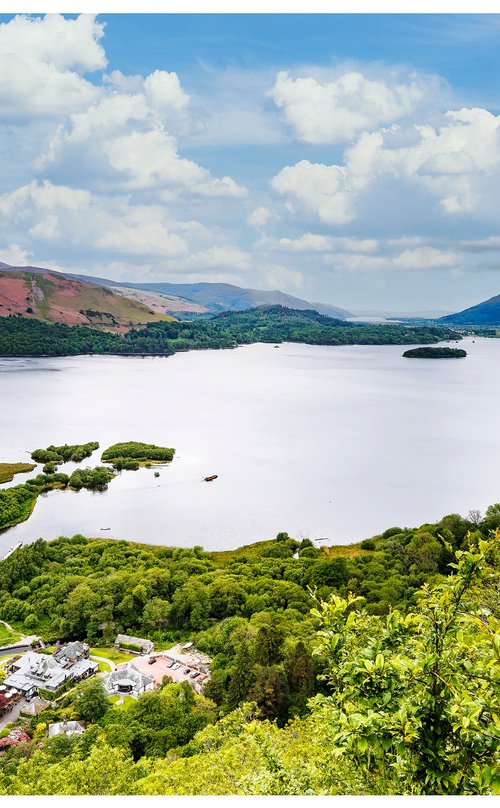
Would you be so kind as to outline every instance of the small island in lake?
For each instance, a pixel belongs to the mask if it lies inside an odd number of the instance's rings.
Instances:
[[[69,462],[80,462],[91,455],[99,446],[99,442],[91,442],[80,445],[51,445],[45,449],[36,449],[30,454],[35,463],[44,463],[43,473],[31,478],[20,484],[0,490],[0,531],[14,526],[28,519],[35,507],[38,496],[56,489],[78,491],[82,489],[102,492],[107,490],[108,485],[116,475],[115,471],[127,469],[135,470],[142,466],[168,462],[172,460],[175,452],[173,448],[162,447],[150,444],[131,442],[115,444],[104,451],[101,459],[113,467],[99,466],[92,468],[77,468],[69,475],[57,471],[58,464]],[[9,482],[13,479],[14,474],[30,472],[35,468],[35,464],[16,463],[0,463],[0,483]]]
[[[462,349],[457,349],[446,347],[435,347],[425,346],[407,350],[402,357],[409,358],[465,358],[467,355],[466,351]]]
[[[127,442],[113,445],[104,451],[102,455],[102,461],[111,463],[116,470],[137,470],[140,465],[150,465],[153,463],[159,463],[170,462],[173,458],[175,451],[173,448],[162,447],[150,444],[135,442]]]

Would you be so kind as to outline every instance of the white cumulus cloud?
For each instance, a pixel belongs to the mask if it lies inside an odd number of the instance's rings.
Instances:
[[[0,262],[12,266],[26,266],[29,259],[30,253],[25,250],[16,243],[12,243],[0,250]]]
[[[346,169],[340,166],[319,164],[312,163],[308,160],[302,160],[294,165],[285,167],[271,181],[271,187],[280,194],[287,197],[290,209],[294,210],[296,205],[317,216],[323,222],[334,225],[341,225],[350,221],[354,216],[348,175]]]
[[[307,212],[326,224],[342,225],[356,218],[363,195],[377,183],[383,183],[383,189],[377,201],[377,216],[383,211],[384,199],[404,181],[435,200],[445,215],[494,211],[500,172],[500,117],[480,108],[447,111],[441,125],[434,127],[428,124],[410,125],[407,129],[396,126],[372,132],[363,132],[352,146],[346,150],[343,164],[326,165],[305,160],[284,168],[271,180],[271,187],[286,198],[287,208],[294,213]]]
[[[79,109],[89,104],[98,96],[99,91],[94,85],[83,77],[84,73],[104,68],[107,63],[104,51],[99,41],[103,37],[104,27],[91,15],[81,15],[74,20],[66,19],[57,13],[41,17],[18,16],[0,26],[0,113],[4,119],[21,120],[34,117],[49,118]]]
[[[361,131],[374,129],[410,115],[421,101],[428,87],[428,82],[415,74],[405,82],[372,79],[360,72],[351,70],[341,74],[333,80],[320,82],[313,76],[291,77],[288,71],[280,71],[269,94],[278,108],[282,110],[285,119],[298,139],[311,144],[337,143],[350,140]]]

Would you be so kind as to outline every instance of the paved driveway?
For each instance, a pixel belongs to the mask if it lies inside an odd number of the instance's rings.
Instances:
[[[16,721],[19,716],[20,711],[27,703],[26,699],[22,698],[19,702],[15,704],[11,710],[4,715],[0,717],[0,730],[4,728],[8,723]]]
[[[168,667],[168,663],[172,662],[172,658],[151,654],[156,657],[156,661],[153,665],[148,664],[149,656],[138,656],[132,662],[133,666],[142,673],[153,675],[156,686],[160,685],[164,676],[168,676],[175,682],[187,681],[191,684],[193,681],[190,677],[189,673],[185,674],[184,672],[188,666],[184,664],[175,670]],[[202,681],[207,677],[202,674],[198,679]],[[190,673],[196,670],[193,666],[190,666]]]

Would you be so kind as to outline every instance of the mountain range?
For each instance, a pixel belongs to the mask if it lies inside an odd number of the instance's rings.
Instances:
[[[0,316],[17,313],[28,314],[48,321],[72,324],[90,324],[105,328],[114,328],[172,317],[179,319],[200,315],[208,315],[225,311],[240,311],[264,305],[278,305],[298,310],[312,309],[331,317],[344,320],[351,313],[333,305],[310,302],[276,290],[270,291],[249,289],[223,283],[198,283],[192,284],[119,282],[104,278],[66,273],[35,266],[14,267],[0,262]],[[90,318],[88,311],[95,313]],[[111,315],[103,318],[96,315]]]
[[[224,311],[235,312],[262,306],[282,306],[296,310],[313,310],[336,319],[346,319],[353,316],[348,310],[325,303],[311,302],[277,290],[268,291],[241,287],[225,283],[208,283],[126,282],[79,274],[73,274],[35,266],[13,266],[0,262],[0,316],[20,314],[51,322],[64,322],[70,325],[83,324],[109,331],[120,331],[160,320],[187,319],[213,315]],[[460,325],[500,325],[500,294],[485,301],[457,313],[440,316],[440,311],[420,313],[419,317],[434,319],[436,323]],[[409,312],[408,316],[415,318],[416,313]],[[385,311],[384,318],[390,315]]]

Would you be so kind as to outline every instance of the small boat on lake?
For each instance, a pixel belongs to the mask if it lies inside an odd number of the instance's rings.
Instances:
[[[216,474],[208,476],[206,476],[203,481],[210,482],[218,478],[218,475]]]

